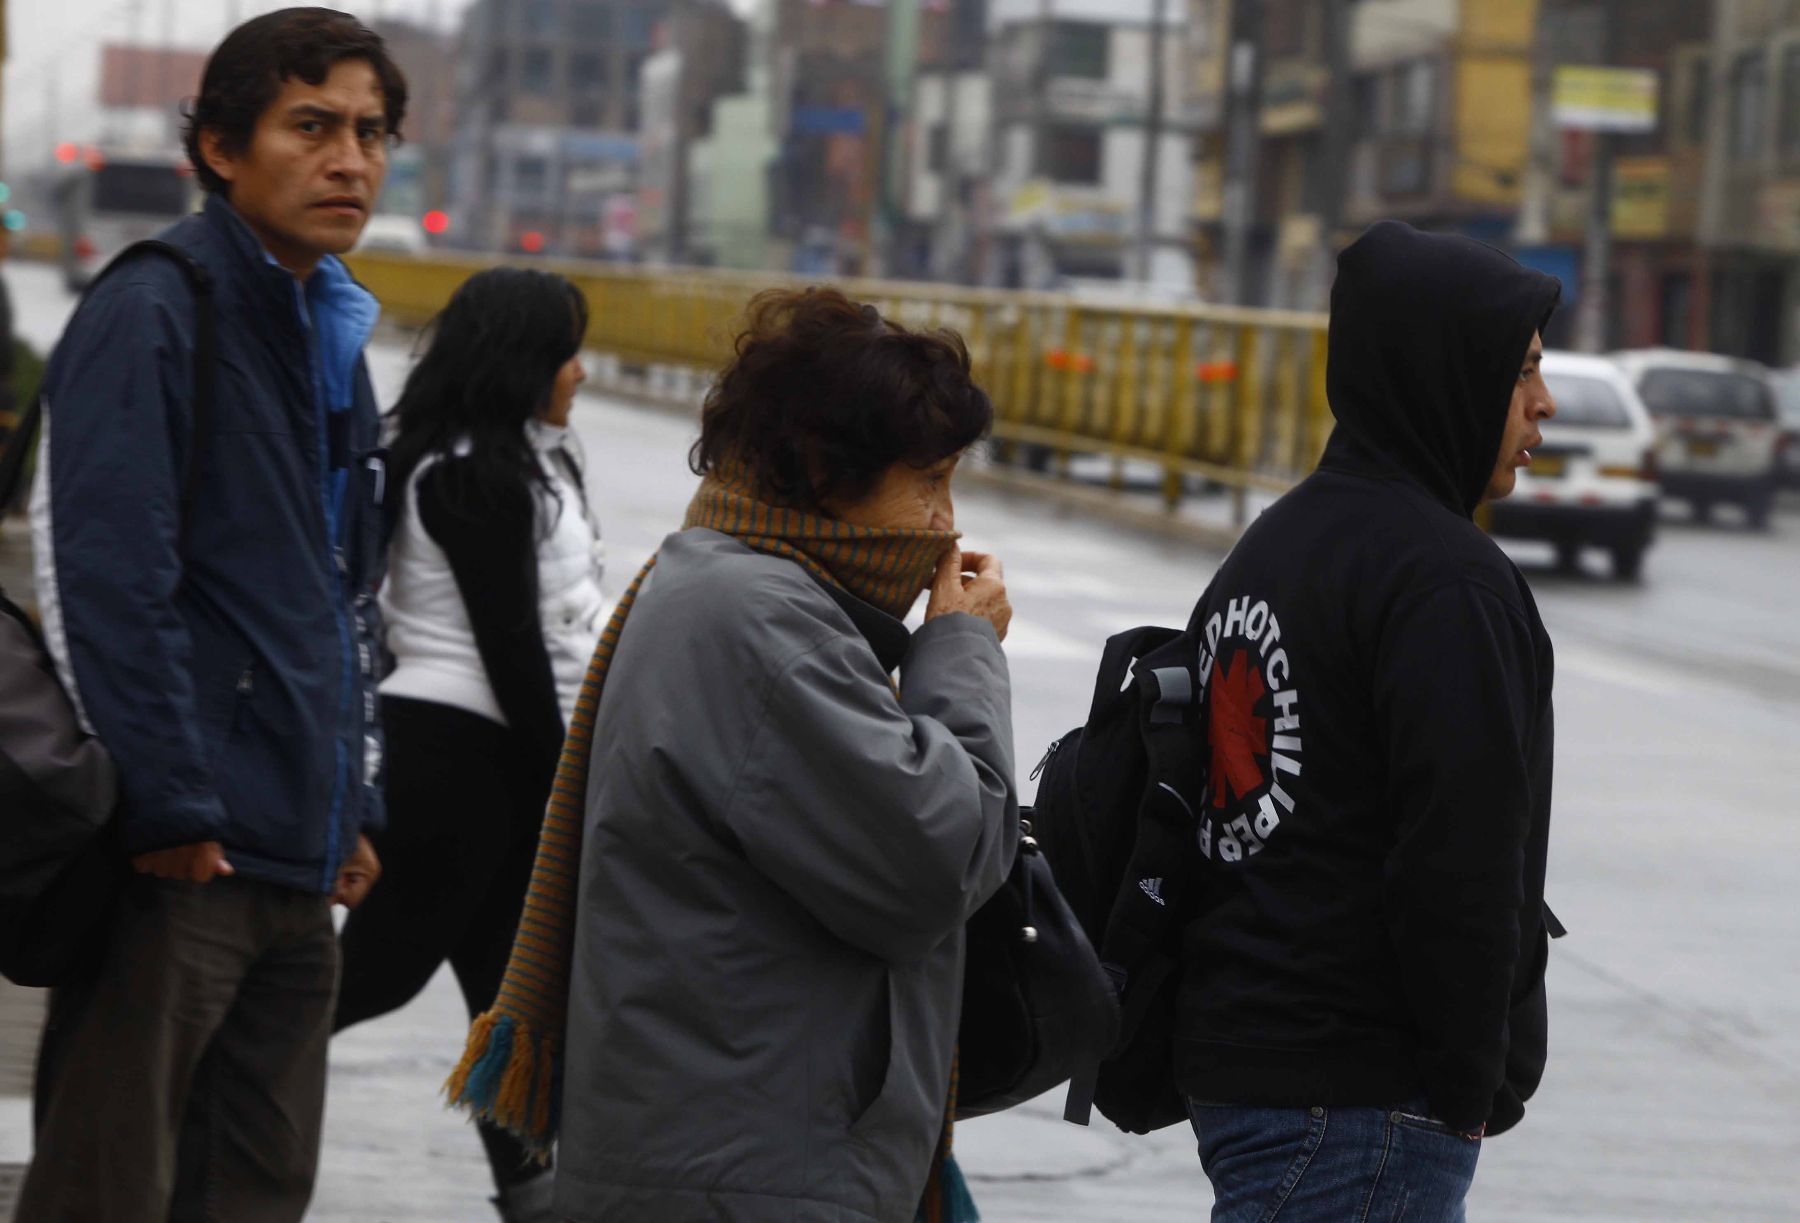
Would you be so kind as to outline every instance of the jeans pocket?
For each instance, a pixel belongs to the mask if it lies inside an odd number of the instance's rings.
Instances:
[[[1203,1170],[1214,1188],[1215,1200],[1214,1220],[1235,1223],[1264,1223],[1275,1218],[1299,1186],[1324,1141],[1330,1111],[1324,1108],[1262,1107],[1206,1104],[1190,1100],[1189,1113],[1198,1139]]]
[[[1478,1138],[1457,1130],[1430,1114],[1429,1104],[1422,1100],[1411,1100],[1403,1103],[1389,1112],[1388,1118],[1391,1124],[1405,1128],[1455,1138],[1464,1142],[1476,1142]]]

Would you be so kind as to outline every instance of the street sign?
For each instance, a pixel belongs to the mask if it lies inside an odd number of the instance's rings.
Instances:
[[[1654,240],[1668,236],[1671,170],[1669,159],[1662,157],[1619,158],[1614,164],[1614,192],[1612,202],[1612,231],[1615,237],[1633,240]]]
[[[1559,66],[1554,73],[1553,116],[1557,127],[1603,132],[1636,133],[1654,132],[1657,126],[1659,77],[1655,70],[1576,66]]]

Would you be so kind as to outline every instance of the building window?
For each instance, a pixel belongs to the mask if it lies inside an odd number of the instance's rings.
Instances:
[[[1781,85],[1781,103],[1778,138],[1783,159],[1790,162],[1800,161],[1800,45],[1789,45],[1784,52]]]
[[[1095,127],[1079,127],[1063,125],[1046,128],[1043,138],[1040,174],[1054,182],[1076,185],[1098,185],[1102,180],[1102,129]]]
[[[539,156],[520,156],[514,163],[514,189],[516,195],[532,198],[541,198],[549,193],[549,164],[547,159]]]
[[[653,44],[654,34],[659,18],[659,9],[632,5],[620,9],[621,26],[619,39],[632,48],[650,48]]]
[[[487,71],[487,88],[504,93],[510,90],[510,82],[509,78],[511,62],[508,50],[503,47],[490,52]]]
[[[1219,27],[1221,12],[1217,0],[1190,0],[1189,11],[1189,44],[1191,52],[1197,57],[1205,57],[1211,55],[1223,41]]]
[[[1390,130],[1396,134],[1415,135],[1429,134],[1435,127],[1438,93],[1437,63],[1422,59],[1409,64],[1398,70],[1393,86]]]
[[[552,37],[558,33],[556,8],[554,0],[525,0],[522,10],[524,30],[529,37]]]
[[[533,48],[525,51],[522,60],[520,88],[523,92],[542,95],[552,91],[554,66],[551,50],[544,48]]]
[[[572,54],[569,62],[570,84],[572,89],[585,92],[604,92],[607,83],[606,60],[602,54],[590,51]]]
[[[579,3],[571,11],[571,32],[575,40],[586,43],[605,41],[612,36],[612,7],[603,3]]]
[[[1765,147],[1765,131],[1768,85],[1765,51],[1757,50],[1740,55],[1734,66],[1731,92],[1732,110],[1730,145],[1732,154],[1739,159],[1753,159],[1761,156]]]
[[[932,125],[929,129],[927,139],[927,168],[931,173],[941,175],[947,172],[949,166],[950,126],[946,123]]]
[[[1059,21],[1054,25],[1047,65],[1047,74],[1051,77],[1067,77],[1100,80],[1107,79],[1109,72],[1110,27],[1098,23]]]

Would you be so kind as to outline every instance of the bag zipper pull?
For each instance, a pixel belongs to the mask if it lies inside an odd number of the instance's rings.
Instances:
[[[1057,739],[1051,742],[1043,755],[1028,776],[1028,780],[1036,781],[1061,745],[1061,740]]]

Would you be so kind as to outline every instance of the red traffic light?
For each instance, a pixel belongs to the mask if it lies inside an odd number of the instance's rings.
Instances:
[[[421,223],[426,232],[433,235],[441,235],[448,231],[450,224],[450,220],[446,212],[434,209],[424,214]]]
[[[80,148],[74,143],[65,141],[56,145],[54,154],[57,161],[64,164],[70,164],[77,160],[80,155]]]
[[[546,245],[546,238],[542,232],[534,230],[524,231],[520,238],[520,246],[527,253],[540,253]]]

